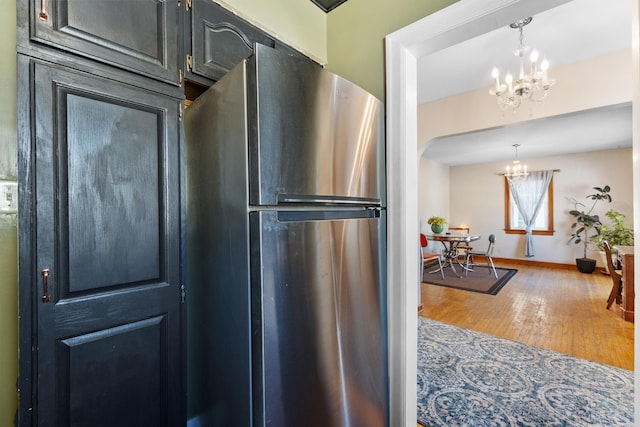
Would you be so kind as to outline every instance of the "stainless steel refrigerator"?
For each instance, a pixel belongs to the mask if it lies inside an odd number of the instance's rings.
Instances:
[[[305,59],[256,45],[252,56],[237,66],[189,106],[185,112],[186,264],[188,414],[189,426],[323,426],[377,427],[389,425],[387,364],[384,112],[382,103],[359,87]]]

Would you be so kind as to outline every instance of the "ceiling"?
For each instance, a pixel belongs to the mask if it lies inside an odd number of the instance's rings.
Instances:
[[[522,159],[628,147],[630,146],[632,132],[631,104],[624,104],[528,121],[503,127],[438,138],[428,147],[425,157],[450,166],[456,166],[497,161],[512,161],[515,155],[514,143],[518,143],[518,158]]]
[[[435,139],[422,155],[435,161],[452,166],[475,163],[512,160],[514,155],[513,143],[520,143],[519,155],[521,159],[631,146],[632,129],[631,122],[631,105],[612,107],[530,121],[525,123]],[[552,64],[549,72],[553,76],[553,67],[568,64],[631,47],[631,26],[632,0],[618,0],[605,2],[601,0],[574,0],[533,17],[533,21],[524,28],[524,44],[538,48]],[[502,71],[510,69],[513,75],[518,69],[518,59],[511,53],[519,44],[519,31],[506,26],[499,29],[421,58],[418,64],[418,104],[429,102],[492,85],[491,70],[495,65]],[[502,113],[496,103],[496,115]]]

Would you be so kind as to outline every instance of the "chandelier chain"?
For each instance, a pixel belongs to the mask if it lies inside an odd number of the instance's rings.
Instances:
[[[519,26],[519,31],[520,35],[519,36],[520,48],[524,48],[523,37],[523,26]]]

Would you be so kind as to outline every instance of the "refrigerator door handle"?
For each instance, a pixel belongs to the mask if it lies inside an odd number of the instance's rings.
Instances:
[[[362,206],[381,207],[381,199],[350,197],[322,196],[312,195],[314,196],[296,195],[281,195],[278,196],[278,205],[305,204],[305,205],[342,206]]]
[[[359,219],[366,218],[379,218],[381,215],[381,209],[346,210],[287,210],[277,211],[277,221],[284,222],[314,221],[333,220]]]

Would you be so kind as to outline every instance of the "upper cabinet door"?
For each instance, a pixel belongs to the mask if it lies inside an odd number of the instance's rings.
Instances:
[[[209,0],[193,0],[191,12],[191,31],[192,39],[191,54],[192,58],[191,71],[195,74],[208,78],[212,81],[216,81],[244,59],[252,55],[253,43],[259,43],[271,47],[276,46],[273,38],[234,15],[219,5]]]
[[[180,27],[178,0],[31,0],[29,37],[32,42],[38,42],[94,59],[121,68],[176,85],[180,85],[179,60],[178,47],[179,43]]]

